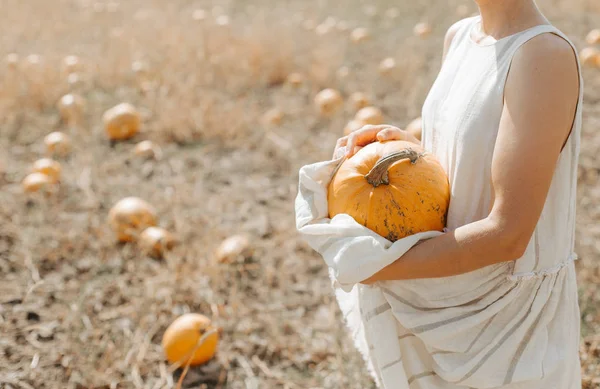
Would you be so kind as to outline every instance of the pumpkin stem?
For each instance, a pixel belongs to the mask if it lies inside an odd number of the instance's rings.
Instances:
[[[392,164],[400,160],[408,158],[413,165],[422,154],[410,148],[406,148],[406,149],[393,153],[379,159],[375,165],[365,177],[369,183],[375,187],[382,185],[389,185],[389,181],[388,170]]]

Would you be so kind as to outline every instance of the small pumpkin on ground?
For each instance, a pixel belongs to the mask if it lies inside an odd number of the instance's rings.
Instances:
[[[44,139],[44,143],[46,147],[47,153],[51,155],[64,156],[68,155],[71,150],[71,141],[68,135],[58,131],[56,131],[47,135]]]
[[[22,184],[23,190],[28,193],[38,192],[42,190],[48,190],[55,182],[47,175],[39,172],[35,172],[28,175],[23,179]]]
[[[126,197],[116,203],[109,212],[108,218],[111,227],[117,236],[118,240],[122,242],[127,242],[135,240],[139,233],[148,227],[156,226],[157,222],[156,212],[150,204],[140,198],[134,197]]]
[[[218,262],[223,263],[230,263],[235,261],[236,259],[249,256],[252,252],[249,237],[242,234],[238,234],[229,237],[222,242],[214,252]]]
[[[139,157],[149,159],[153,158],[160,159],[161,151],[160,147],[149,140],[145,140],[136,144],[133,150],[134,154]]]
[[[450,194],[448,180],[443,168],[435,158],[417,145],[406,141],[373,142],[360,150],[353,156],[344,161],[329,184],[328,193],[328,209],[330,219],[340,214],[349,214],[359,223],[391,241],[421,232],[435,230],[441,231],[445,226]]]
[[[204,315],[193,313],[189,313],[181,316],[172,322],[166,330],[162,339],[162,346],[167,360],[171,363],[180,363],[184,365],[188,364],[192,366],[205,363],[212,359],[216,353],[219,339],[219,333],[217,329],[213,327],[210,319]]]
[[[76,123],[77,121],[81,120],[85,106],[85,100],[82,96],[73,93],[69,93],[61,97],[57,104],[58,109],[63,120],[70,124]]]
[[[43,158],[34,162],[32,170],[35,173],[39,173],[44,174],[49,177],[52,183],[57,183],[60,179],[62,169],[60,163],[52,159],[48,158]]]
[[[357,111],[365,107],[369,106],[370,102],[369,99],[364,93],[360,92],[354,92],[349,96],[349,100],[351,104],[353,109]]]
[[[314,103],[316,107],[321,114],[326,116],[333,114],[341,108],[343,101],[341,94],[336,90],[328,88],[321,91],[315,96]]]
[[[359,110],[355,115],[354,120],[367,124],[374,125],[378,125],[383,124],[384,120],[383,113],[379,108],[370,106],[369,107],[365,107]]]
[[[139,244],[142,251],[155,258],[161,258],[165,252],[173,248],[175,244],[175,237],[169,232],[163,228],[151,226],[145,229],[140,235],[139,240]]]
[[[141,124],[141,115],[134,106],[128,103],[121,103],[106,111],[103,115],[103,121],[106,133],[109,139],[116,141],[129,139],[136,135],[139,131]]]

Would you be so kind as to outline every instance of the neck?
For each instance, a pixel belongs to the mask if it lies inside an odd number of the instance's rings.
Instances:
[[[539,24],[548,23],[537,7],[534,0],[475,0],[479,8],[481,16],[481,23],[483,32],[488,35],[499,38],[521,31],[529,27]]]

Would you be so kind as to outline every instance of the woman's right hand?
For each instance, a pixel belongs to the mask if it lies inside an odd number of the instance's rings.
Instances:
[[[376,141],[380,141],[403,140],[418,144],[420,144],[420,141],[410,133],[394,126],[386,125],[366,125],[358,130],[353,132],[347,136],[338,139],[334,150],[333,157],[335,159],[343,155],[339,155],[340,151],[343,147],[346,147],[345,157],[349,158],[363,147]]]

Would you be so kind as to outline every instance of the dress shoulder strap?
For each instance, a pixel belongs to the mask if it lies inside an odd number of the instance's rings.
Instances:
[[[447,55],[454,51],[456,47],[462,43],[465,39],[469,39],[469,35],[471,30],[471,28],[478,18],[477,16],[473,16],[475,17],[470,17],[462,19],[455,23],[456,28],[456,32],[449,46]]]

